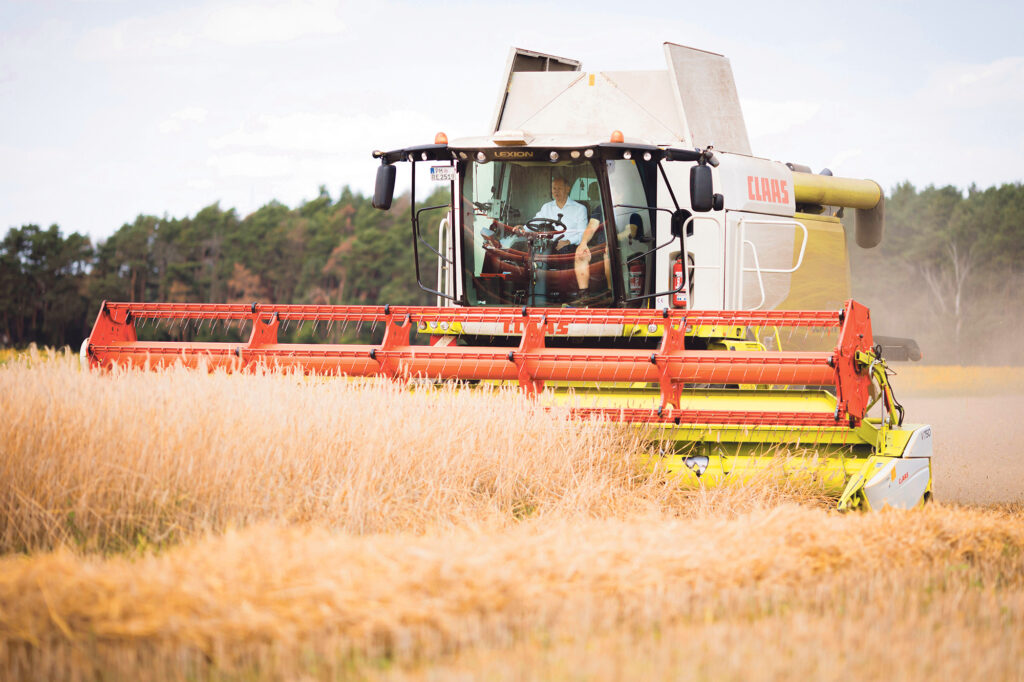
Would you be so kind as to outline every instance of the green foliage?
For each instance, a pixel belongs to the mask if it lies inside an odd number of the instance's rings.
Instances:
[[[33,341],[43,345],[60,346],[83,329],[88,312],[87,272],[93,256],[93,250],[89,239],[77,233],[65,237],[55,224],[45,231],[36,225],[27,225],[20,228],[11,228],[0,244],[0,345],[26,345]]]
[[[416,285],[410,224],[411,212],[409,197],[399,197],[389,213],[372,209],[369,199],[345,187],[336,202],[322,186],[317,197],[293,209],[273,200],[244,218],[213,203],[191,217],[176,218],[141,215],[95,247],[82,235],[63,236],[56,225],[45,231],[34,225],[11,229],[0,245],[0,345],[77,345],[86,334],[102,300],[191,302],[356,303],[427,304],[432,298]],[[433,286],[437,260],[421,245],[420,263],[425,285]],[[437,229],[444,210],[424,214],[424,237],[436,247]],[[448,192],[436,192],[423,205],[448,203]]]

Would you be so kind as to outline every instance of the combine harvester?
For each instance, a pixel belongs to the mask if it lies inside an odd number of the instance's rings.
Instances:
[[[867,308],[849,299],[849,268],[842,210],[855,210],[857,245],[870,249],[882,240],[884,197],[879,185],[752,156],[728,60],[715,54],[666,43],[666,71],[584,73],[579,62],[514,48],[511,53],[489,136],[450,142],[440,133],[433,143],[373,154],[380,160],[373,206],[391,208],[398,162],[412,166],[412,231],[417,281],[438,299],[434,307],[233,304],[105,303],[81,352],[92,367],[174,365],[240,370],[268,366],[319,373],[516,384],[546,405],[564,405],[579,418],[603,418],[634,423],[662,445],[666,468],[680,477],[709,484],[762,471],[781,452],[814,454],[784,460],[794,476],[816,476],[838,495],[840,510],[917,506],[931,497],[931,428],[904,424]],[[135,325],[156,319],[194,328],[252,324],[247,343],[138,341]],[[280,324],[307,323],[328,333],[351,324],[380,325],[384,339],[376,344],[282,343],[277,337]],[[439,206],[416,206],[417,170],[432,187],[450,189],[451,201]],[[913,342],[891,338],[883,344],[906,359],[920,357]],[[436,282],[423,282],[421,252],[437,257]],[[425,240],[425,214],[444,215],[436,234]],[[430,344],[411,344],[413,330]]]

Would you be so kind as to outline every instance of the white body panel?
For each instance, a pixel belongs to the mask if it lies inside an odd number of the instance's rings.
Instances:
[[[932,426],[925,425],[915,429],[908,441],[901,458],[888,463],[875,473],[863,488],[870,509],[880,509],[886,506],[897,508],[912,508],[921,502],[930,482],[930,466],[932,454]]]
[[[728,211],[726,234],[726,269],[728,274],[725,287],[726,308],[740,310],[774,310],[790,294],[791,274],[801,267],[808,236],[806,225],[792,218],[785,218],[738,211]]]
[[[688,129],[688,138],[694,145],[702,147],[712,146],[716,149],[749,155],[751,151],[748,137],[729,61],[722,55],[666,42],[665,52],[669,76],[681,117]]]
[[[687,251],[694,259],[693,285],[689,292],[689,308],[701,310],[725,309],[724,291],[725,275],[725,236],[724,223],[726,212],[722,210],[696,214],[692,217],[692,233],[684,239]],[[689,206],[689,176],[690,164],[678,163],[664,163],[663,167],[679,205],[683,207]],[[672,248],[657,251],[655,264],[657,291],[671,289],[671,271],[679,249]],[[670,214],[664,211],[658,211],[658,242],[663,244],[670,232]],[[671,210],[675,208],[663,179],[659,175],[658,197],[659,207]],[[655,300],[655,308],[670,307],[669,296],[662,296]]]
[[[922,457],[931,458],[933,454],[933,435],[931,426],[922,426],[914,431],[905,448],[903,456],[908,458],[917,457]]]
[[[623,130],[629,137],[657,144],[683,144],[690,146],[683,126],[670,99],[649,95],[670,92],[667,72],[643,72],[581,73],[565,72],[543,73],[530,72],[513,74],[509,84],[508,98],[501,121],[501,130],[526,130],[536,134],[571,133],[605,140],[616,129]]]
[[[523,129],[534,133],[587,135],[606,139],[612,130],[622,130],[628,139],[642,140],[652,144],[691,147],[713,146],[717,149],[749,155],[750,145],[729,61],[722,55],[665,42],[666,70],[586,73],[578,61],[512,48],[493,123],[493,131]]]
[[[690,296],[692,309],[714,309],[737,310],[774,309],[790,292],[790,275],[800,264],[800,244],[806,244],[806,228],[793,219],[795,209],[792,172],[781,163],[749,156],[722,153],[718,155],[720,165],[714,169],[716,190],[725,197],[725,210],[694,215],[692,235],[687,238],[687,249],[694,259],[694,281]],[[666,172],[681,205],[688,205],[688,164],[666,163]],[[667,282],[675,252],[661,255],[656,265],[659,281]],[[659,202],[663,207],[673,208],[669,196],[659,188]],[[659,230],[668,230],[668,216],[664,215],[659,223]],[[656,301],[657,308],[668,305],[667,296]]]
[[[725,196],[727,209],[782,216],[793,216],[795,211],[795,196],[792,171],[782,163],[761,158],[731,154],[718,154],[720,164],[717,169],[716,190]]]
[[[883,467],[865,484],[864,491],[870,509],[876,510],[886,507],[905,509],[913,508],[921,502],[929,484],[930,476],[930,459],[925,457],[896,459]]]

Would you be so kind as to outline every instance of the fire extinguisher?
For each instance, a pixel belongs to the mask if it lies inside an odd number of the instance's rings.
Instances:
[[[677,256],[672,269],[672,290],[676,292],[672,296],[672,306],[678,308],[687,308],[688,302],[688,294],[683,261],[681,256]]]
[[[640,257],[629,262],[628,269],[629,275],[628,286],[630,297],[637,297],[643,294],[643,290],[645,275],[644,259]]]

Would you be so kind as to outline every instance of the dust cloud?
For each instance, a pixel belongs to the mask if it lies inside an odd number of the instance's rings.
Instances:
[[[904,399],[908,422],[932,424],[934,430],[933,491],[936,501],[969,504],[1007,503],[1024,501],[1024,415],[1024,391],[1016,395],[977,395],[933,397],[915,396]]]

